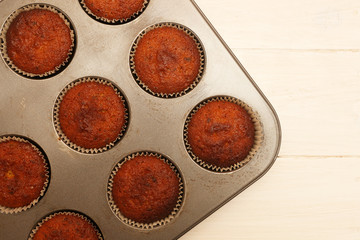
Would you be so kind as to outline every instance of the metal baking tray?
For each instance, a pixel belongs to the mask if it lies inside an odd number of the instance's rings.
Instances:
[[[20,76],[10,69],[4,61],[0,60],[0,135],[20,135],[31,139],[41,146],[47,155],[51,166],[51,181],[45,196],[34,207],[16,214],[0,214],[0,239],[13,240],[27,239],[34,225],[44,216],[59,210],[74,210],[85,214],[95,221],[106,240],[125,239],[177,239],[213,212],[253,183],[267,172],[274,162],[279,151],[281,135],[279,120],[272,106],[198,7],[193,0],[151,0],[145,11],[136,19],[128,23],[120,25],[109,25],[98,22],[88,16],[76,0],[53,1],[49,0],[1,0],[0,5],[0,21],[2,25],[12,12],[29,3],[46,3],[61,9],[71,20],[76,32],[77,40],[76,52],[70,65],[62,72],[48,79],[34,80]],[[130,153],[147,150],[157,152],[169,157],[177,166],[183,177],[185,188],[184,200],[181,208],[175,219],[163,226],[149,230],[141,230],[127,225],[118,219],[109,206],[106,193],[109,175],[115,164]],[[251,106],[259,115],[263,130],[263,139],[260,147],[253,159],[239,170],[226,173],[215,173],[201,167],[192,160],[185,148],[183,137],[184,124],[189,113],[198,103],[209,97],[223,95],[235,97]],[[113,148],[100,154],[84,154],[71,149],[60,140],[54,127],[53,118],[53,108],[58,95],[66,85],[75,80],[86,76],[98,76],[108,79],[116,84],[122,90],[128,101],[131,119],[127,132],[121,141]],[[133,42],[141,31],[147,27],[160,22],[172,22],[181,24],[192,30],[202,42],[206,55],[206,67],[201,81],[194,89],[185,95],[177,98],[166,99],[153,96],[142,90],[132,77],[129,65],[129,54]]]

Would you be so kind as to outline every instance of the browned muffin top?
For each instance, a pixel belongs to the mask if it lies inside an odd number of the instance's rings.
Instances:
[[[199,50],[196,41],[182,30],[172,27],[163,26],[165,27],[159,27],[149,31],[139,40],[134,57],[134,61],[136,73],[141,81],[151,90],[156,93],[163,93],[168,94],[181,92],[189,87],[196,79],[199,73],[201,63]]]
[[[6,46],[8,56],[16,67],[25,72],[35,74],[43,74],[54,70],[66,61],[70,52],[72,44],[72,40],[69,27],[65,23],[63,19],[56,13],[49,10],[41,9],[33,9],[31,10],[23,11],[12,21],[6,35]]]
[[[124,20],[129,18],[143,8],[145,0],[84,0],[86,7],[89,8],[94,15],[110,20]]]
[[[41,192],[44,188],[45,181],[47,180],[46,171],[44,160],[40,153],[34,149],[33,145],[28,142],[22,142],[14,140],[9,140],[0,143],[0,205],[4,207],[13,208],[24,207],[28,205],[40,196]]]
[[[93,240],[99,240],[97,233],[92,224],[79,216],[76,215],[58,214],[46,221],[42,224],[34,235],[33,240]]]
[[[247,111],[236,103],[225,101],[212,101],[201,107],[192,117],[188,126],[188,141],[193,153],[204,162],[220,167],[229,167],[244,160],[249,153],[254,143],[255,129],[252,119]]]
[[[179,195],[179,178],[169,165],[162,160],[154,156],[138,156],[130,160],[129,160],[122,165],[116,174],[114,178],[112,193],[113,198],[116,205],[124,216],[136,222],[143,223],[150,223],[164,219],[169,216],[176,206]]]
[[[125,105],[121,98],[111,86],[96,82],[83,82],[68,90],[60,103],[59,116],[60,125],[61,129],[69,140],[73,143],[79,146],[87,149],[98,148],[102,148],[115,141],[123,130],[123,126],[126,124],[125,113]]]

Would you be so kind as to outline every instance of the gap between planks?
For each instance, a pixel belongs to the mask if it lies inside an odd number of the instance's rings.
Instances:
[[[276,158],[353,158],[360,158],[360,155],[280,155]]]
[[[327,53],[346,52],[359,53],[360,51],[360,49],[305,49],[297,48],[299,49],[285,48],[243,48],[233,47],[235,48],[229,47],[233,50],[232,51],[248,50],[253,51],[277,51],[296,52],[308,52],[323,53]]]

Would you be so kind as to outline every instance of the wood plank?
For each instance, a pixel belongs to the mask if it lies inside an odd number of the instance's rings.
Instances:
[[[360,71],[359,67],[360,57],[360,52],[336,51],[315,51],[263,50],[254,50],[236,49],[235,53],[253,78],[274,106],[280,118],[283,134],[281,155],[343,155],[360,156]]]
[[[360,34],[356,34],[360,28],[360,1],[356,0],[331,1],[327,0],[304,0],[300,1],[288,0],[274,0],[270,1],[256,0],[195,0],[231,48],[261,48],[292,49],[360,49]]]
[[[253,239],[302,240],[317,240],[321,239],[334,240],[342,239],[351,240],[360,240],[360,158],[300,158],[279,158],[271,170],[261,179],[182,237],[181,240],[193,240],[202,239],[215,240],[224,239],[249,240]]]

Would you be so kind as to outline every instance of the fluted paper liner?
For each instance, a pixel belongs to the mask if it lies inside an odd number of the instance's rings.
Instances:
[[[30,4],[22,7],[12,13],[5,22],[0,35],[0,50],[3,58],[7,64],[12,70],[21,75],[29,78],[36,79],[43,79],[51,77],[59,72],[69,64],[72,56],[74,54],[75,42],[75,34],[74,29],[68,19],[65,15],[61,10],[53,6],[46,4],[40,3],[42,4]],[[7,52],[6,34],[12,22],[21,12],[27,11],[37,9],[48,10],[58,14],[64,21],[67,26],[69,27],[70,31],[70,36],[72,40],[72,44],[68,53],[68,55],[65,61],[54,69],[45,73],[41,74],[37,74],[26,72],[22,70],[16,66],[8,55]]]
[[[18,213],[26,210],[36,205],[43,196],[44,196],[50,181],[50,170],[48,161],[46,157],[40,149],[27,139],[17,136],[0,136],[0,143],[5,142],[12,140],[25,143],[29,143],[32,147],[39,155],[43,160],[45,171],[46,180],[45,180],[43,188],[40,193],[38,197],[35,199],[29,204],[23,207],[11,208],[3,206],[0,205],[0,213],[11,214]]]
[[[194,161],[202,167],[208,170],[221,173],[226,172],[230,172],[239,169],[247,163],[253,158],[260,146],[263,139],[263,133],[261,124],[259,116],[251,107],[242,101],[236,98],[228,96],[218,96],[216,97],[212,97],[199,103],[191,112],[187,118],[185,123],[184,130],[184,140],[185,146],[189,154]],[[190,143],[188,141],[188,126],[192,118],[197,111],[208,103],[215,101],[226,101],[234,103],[240,106],[246,110],[252,119],[254,126],[255,130],[255,134],[254,143],[247,157],[239,162],[229,167],[220,167],[206,162],[202,160],[193,153]]]
[[[151,0],[145,0],[141,9],[128,18],[118,19],[106,19],[108,18],[98,16],[91,11],[86,5],[84,0],[79,0],[79,2],[84,11],[92,18],[102,23],[115,25],[124,24],[132,21],[138,17],[144,12],[148,5],[150,1]]]
[[[167,158],[161,154],[152,152],[145,151],[143,152],[137,152],[129,155],[119,162],[115,166],[112,171],[108,182],[107,191],[107,195],[109,204],[112,210],[119,219],[126,224],[130,225],[130,226],[145,230],[148,230],[165,225],[174,219],[181,208],[184,196],[184,184],[180,173],[176,166]],[[140,223],[126,217],[121,213],[119,209],[116,205],[114,201],[112,196],[113,180],[118,171],[125,162],[138,156],[154,156],[168,164],[177,176],[179,180],[179,194],[178,199],[176,205],[168,217],[165,218],[152,223]]]
[[[200,81],[204,73],[205,69],[205,53],[204,48],[202,44],[199,39],[192,30],[180,24],[167,22],[158,23],[151,26],[142,31],[135,40],[131,49],[130,56],[130,67],[133,77],[140,87],[144,89],[144,90],[152,95],[163,98],[174,98],[182,96],[186,94],[196,87]],[[162,27],[170,27],[178,29],[183,31],[195,41],[198,50],[200,54],[200,65],[198,74],[191,85],[182,91],[169,94],[165,93],[157,93],[148,88],[148,87],[139,77],[136,72],[134,59],[139,41],[145,36],[145,34],[152,30],[158,28]]]
[[[90,154],[94,154],[103,152],[108,150],[115,146],[122,138],[127,130],[129,115],[128,105],[122,93],[114,84],[107,80],[103,78],[97,77],[84,77],[74,81],[69,84],[62,90],[57,99],[55,103],[53,114],[54,125],[60,139],[68,146],[73,149],[82,153]],[[113,141],[105,146],[101,148],[90,148],[90,149],[82,147],[70,141],[64,132],[62,131],[59,118],[59,114],[60,106],[61,102],[68,91],[75,86],[85,82],[94,82],[106,85],[112,87],[113,89],[120,98],[122,103],[124,104],[125,112],[124,118],[125,120],[124,124],[117,138]]]
[[[37,223],[37,224],[31,231],[29,235],[28,240],[32,240],[34,237],[36,233],[43,224],[52,218],[58,215],[70,215],[74,216],[79,217],[87,222],[92,226],[95,231],[97,235],[99,240],[103,240],[104,239],[101,232],[100,231],[99,227],[97,226],[95,222],[88,217],[83,214],[73,211],[60,211],[51,214],[45,217]]]

